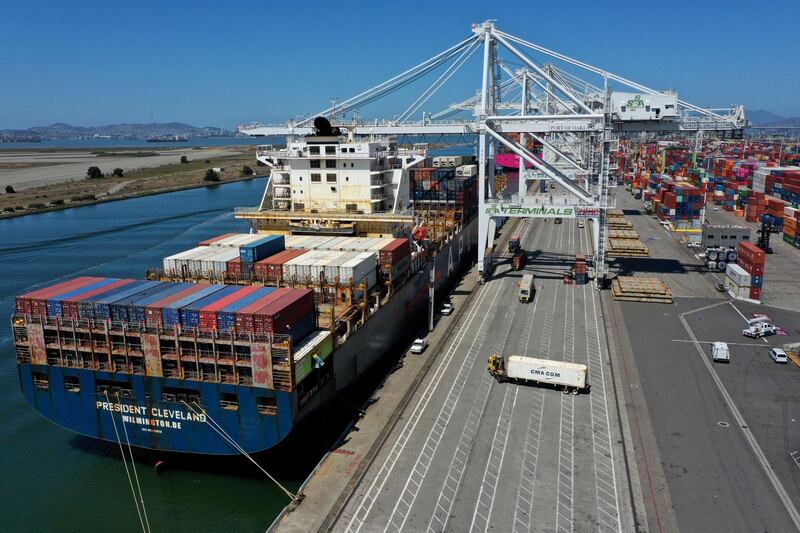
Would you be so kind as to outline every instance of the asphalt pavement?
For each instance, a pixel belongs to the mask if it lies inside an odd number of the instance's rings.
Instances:
[[[558,225],[542,220],[522,221],[519,232],[530,259],[524,271],[536,274],[536,294],[533,303],[519,303],[516,283],[524,272],[510,271],[509,254],[503,254],[493,278],[480,289],[458,325],[458,332],[447,345],[410,402],[333,527],[334,531],[628,531],[636,530],[618,415],[615,406],[600,297],[592,285],[564,285],[562,275],[578,253],[586,253],[589,245],[589,231],[578,229],[573,220]],[[525,355],[588,364],[592,388],[590,394],[566,395],[555,389],[496,382],[486,371],[486,359],[492,353]]]

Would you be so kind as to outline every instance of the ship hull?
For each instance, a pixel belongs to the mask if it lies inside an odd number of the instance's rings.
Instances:
[[[382,308],[372,316],[329,356],[322,367],[314,370],[294,391],[287,392],[250,386],[185,380],[26,363],[18,363],[18,370],[22,392],[29,403],[43,416],[62,427],[88,437],[159,451],[211,455],[238,455],[242,452],[255,453],[273,449],[316,418],[328,408],[336,408],[335,400],[363,384],[364,376],[400,354],[410,340],[426,322],[429,302],[430,269],[434,268],[434,289],[439,297],[451,286],[474,260],[477,243],[477,220],[473,220],[438,251],[437,255],[400,287]],[[259,410],[262,398],[270,398],[275,408],[267,414]],[[120,396],[108,396],[97,391],[104,386],[125,392]],[[46,378],[47,388],[35,385],[35,376],[40,383]],[[174,398],[165,402],[164,392]],[[227,399],[235,399],[235,410]]]

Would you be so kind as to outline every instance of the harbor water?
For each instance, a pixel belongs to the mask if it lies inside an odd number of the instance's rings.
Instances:
[[[88,275],[142,278],[147,267],[159,266],[161,258],[187,248],[208,237],[227,232],[247,232],[247,223],[233,219],[232,207],[254,205],[259,201],[265,184],[263,178],[246,181],[20,217],[0,221],[0,395],[0,447],[4,451],[3,482],[0,489],[0,514],[3,531],[141,531],[130,487],[117,445],[103,443],[73,434],[43,419],[25,402],[19,388],[9,320],[16,295],[75,276]],[[167,467],[157,475],[152,465],[159,458],[135,449],[136,467],[151,528],[155,531],[263,531],[286,504],[288,498],[252,466],[243,461],[215,462],[193,457],[177,459],[165,458]],[[299,474],[282,482],[295,491],[305,475]]]

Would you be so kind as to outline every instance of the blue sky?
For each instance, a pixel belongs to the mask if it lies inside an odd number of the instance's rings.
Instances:
[[[330,97],[345,98],[386,79],[468,36],[470,23],[492,18],[505,31],[658,89],[675,89],[682,99],[707,107],[741,103],[750,109],[765,109],[787,116],[800,116],[800,39],[797,28],[800,6],[796,1],[671,1],[511,2],[498,1],[422,2],[337,1],[251,2],[238,1],[84,2],[5,1],[0,24],[0,130],[63,122],[83,126],[125,122],[174,121],[231,128],[249,121],[277,122],[327,107]],[[480,81],[477,55],[424,110],[432,111],[470,96]],[[363,116],[389,116],[400,111],[423,89],[419,88],[364,111]]]

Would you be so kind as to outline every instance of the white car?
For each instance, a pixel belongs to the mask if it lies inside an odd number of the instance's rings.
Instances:
[[[410,351],[415,354],[420,354],[425,351],[428,345],[427,339],[422,338],[416,338],[412,344]]]
[[[730,354],[728,346],[725,342],[714,342],[712,345],[712,360],[715,362],[730,362]]]
[[[662,226],[667,227],[670,225],[670,222],[665,220],[662,220],[659,222]]]
[[[755,338],[759,338],[770,335],[774,335],[776,333],[776,329],[775,325],[768,323],[756,323],[747,328],[742,331],[742,334],[747,337]]]
[[[443,304],[440,310],[440,314],[443,315],[450,315],[454,311],[454,307],[452,303],[446,303],[444,304]]]
[[[698,241],[691,241],[687,242],[687,247],[690,248],[699,248],[702,246],[700,242]]]
[[[712,209],[712,211],[719,211],[719,208],[717,206],[713,206]]]
[[[787,356],[784,350],[777,348],[772,348],[768,351],[771,357],[776,363],[782,363],[784,364],[788,362]]]

